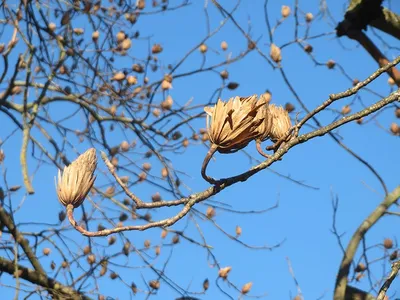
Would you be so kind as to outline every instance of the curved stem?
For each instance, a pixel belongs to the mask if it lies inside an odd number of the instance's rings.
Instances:
[[[260,154],[264,157],[268,159],[271,157],[271,156],[265,153],[262,149],[261,145],[261,141],[259,140],[257,140],[256,143],[256,148],[259,153]]]
[[[218,182],[215,179],[206,175],[206,170],[209,162],[212,157],[217,150],[217,146],[214,144],[212,144],[207,154],[204,159],[201,170],[201,174],[204,179],[211,184],[215,184]]]

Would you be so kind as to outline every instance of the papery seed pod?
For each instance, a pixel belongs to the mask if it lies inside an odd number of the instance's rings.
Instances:
[[[5,48],[5,44],[4,43],[0,43],[0,54],[2,54]]]
[[[145,0],[138,0],[137,3],[137,8],[141,10],[145,8]]]
[[[220,277],[224,279],[226,279],[228,275],[232,268],[233,267],[227,266],[229,267],[222,268],[220,269],[218,274],[219,276]]]
[[[291,103],[289,103],[289,102],[285,104],[285,110],[289,113],[293,112],[295,110],[295,106]]]
[[[364,272],[366,270],[366,266],[362,263],[360,263],[356,266],[355,271],[356,272]]]
[[[163,239],[167,236],[168,232],[167,230],[163,229],[161,233],[161,238]]]
[[[111,164],[115,167],[117,167],[119,162],[118,158],[116,157],[112,157],[111,162]]]
[[[110,112],[112,116],[115,116],[116,114],[117,109],[116,105],[112,105],[110,108]],[[113,128],[110,127],[110,130],[113,131]],[[112,123],[111,125],[113,125]]]
[[[208,133],[204,133],[202,136],[201,140],[204,142],[207,142],[209,139],[209,134]]]
[[[283,5],[281,9],[281,14],[283,18],[287,18],[290,15],[291,11],[290,7],[285,5]]]
[[[60,211],[59,214],[59,221],[62,222],[65,220],[66,216],[66,215],[65,211]]]
[[[105,300],[106,299],[104,295],[98,295],[98,300]]]
[[[389,238],[385,238],[383,244],[383,245],[385,249],[389,249],[393,248],[393,240]]]
[[[81,205],[92,187],[95,180],[94,172],[97,165],[97,160],[95,148],[91,148],[81,155],[68,166],[64,168],[63,173],[59,169],[58,176],[58,182],[56,186],[57,194],[59,201],[65,206],[72,204],[75,208]]]
[[[124,245],[122,250],[125,255],[128,256],[129,256],[131,245],[131,244],[128,240]]]
[[[181,132],[179,131],[175,131],[172,135],[172,140],[179,140],[182,136]]]
[[[159,256],[161,251],[161,248],[158,244],[155,248],[155,255],[158,256]]]
[[[104,225],[100,224],[98,224],[97,229],[99,231],[105,230],[106,229]]]
[[[392,261],[397,259],[398,255],[398,251],[396,250],[394,251],[390,254],[389,260],[390,259]]]
[[[361,125],[363,122],[363,118],[361,117],[360,119],[359,117],[356,121],[357,124]]]
[[[215,209],[212,207],[208,207],[206,211],[206,217],[209,219],[213,219],[211,218],[215,217],[216,213]]]
[[[121,81],[125,79],[125,74],[123,72],[119,72],[115,74],[114,75],[111,79],[111,81]]]
[[[207,45],[203,44],[201,44],[199,48],[200,52],[204,54],[205,53],[206,53],[208,49]]]
[[[272,126],[271,130],[270,137],[273,142],[275,142],[285,137],[292,125],[291,126],[291,121],[287,111],[282,108],[283,107],[278,107],[272,104],[268,106],[269,112],[272,117]]]
[[[328,68],[329,69],[333,69],[334,68],[336,64],[334,60],[330,59],[332,60],[328,60],[328,62],[326,64]]]
[[[45,256],[49,256],[51,252],[51,249],[49,248],[44,248],[42,251]]]
[[[364,273],[358,273],[355,278],[355,279],[358,283],[365,275]]]
[[[115,191],[115,187],[114,186],[110,186],[105,190],[104,194],[109,197],[112,197],[114,195]]]
[[[16,186],[11,186],[9,189],[10,192],[14,192],[19,190],[21,187],[20,185],[14,185]]]
[[[83,252],[84,255],[88,255],[91,251],[90,245],[89,247],[88,245],[84,247]]]
[[[207,279],[206,278],[203,282],[203,290],[206,291],[208,290],[209,286],[209,280]]]
[[[114,280],[118,277],[118,274],[114,272],[110,273],[110,277],[113,281]]]
[[[224,70],[220,72],[220,74],[221,78],[225,80],[226,79],[228,79],[229,75],[229,74],[227,70]]]
[[[91,254],[87,256],[87,259],[88,263],[92,265],[93,264],[96,262],[96,256],[93,254]]]
[[[95,43],[99,38],[100,34],[99,31],[96,31],[92,33],[92,39]]]
[[[19,86],[14,86],[11,90],[11,94],[13,95],[17,95],[21,93],[22,92],[22,88]]]
[[[180,240],[179,235],[177,234],[175,234],[172,239],[172,243],[174,244],[178,244]]]
[[[123,40],[121,44],[121,48],[126,51],[126,50],[130,49],[132,44],[131,39],[127,38]]]
[[[308,53],[311,53],[313,51],[313,47],[310,45],[308,44],[304,46],[304,51]]]
[[[198,141],[199,139],[199,135],[195,133],[193,133],[191,138],[193,139],[191,140]]]
[[[123,152],[125,152],[129,151],[130,146],[128,142],[125,140],[121,142],[120,147]]]
[[[157,192],[151,196],[152,201],[155,202],[160,202],[162,200],[161,196],[159,192]]]
[[[135,72],[139,73],[143,73],[144,71],[144,70],[143,66],[142,66],[138,64],[133,64],[132,66],[132,70]]]
[[[353,86],[356,86],[360,81],[356,78],[352,80],[354,81],[352,82]]]
[[[236,89],[239,85],[239,83],[235,82],[229,82],[227,86],[228,89],[232,90]]]
[[[248,41],[248,46],[247,46],[249,50],[252,50],[256,48],[256,43],[253,41]]]
[[[160,109],[156,108],[154,108],[152,112],[153,116],[157,117],[158,118],[159,117],[161,113]]]
[[[389,77],[388,80],[388,84],[392,86],[395,85],[396,82],[395,81],[392,77]]]
[[[135,76],[129,75],[131,76],[127,76],[127,81],[129,85],[133,85],[137,84],[137,77]]]
[[[346,115],[350,113],[351,112],[351,108],[350,105],[346,105],[342,108],[341,113],[344,115]]]
[[[145,240],[144,242],[144,246],[146,249],[150,248],[151,244],[150,240]]]
[[[163,80],[161,84],[161,88],[164,90],[168,90],[172,88],[172,84],[169,82],[165,80]]]
[[[78,36],[83,34],[84,33],[84,29],[82,28],[74,28],[73,31],[75,35],[79,35]]]
[[[110,236],[108,239],[108,245],[113,245],[116,241],[116,237],[114,236]]]
[[[235,229],[236,235],[236,237],[239,237],[242,233],[242,228],[241,227],[237,225]]]
[[[400,118],[400,108],[396,108],[395,112],[395,116],[398,118]]]
[[[153,289],[158,290],[160,287],[160,282],[157,280],[152,280],[149,282],[149,286]]]
[[[117,43],[121,43],[126,37],[126,35],[123,31],[119,31],[116,36]]]
[[[64,269],[68,267],[68,265],[69,265],[67,261],[63,261],[61,265],[63,267],[61,268],[65,268]]]
[[[126,221],[128,219],[128,215],[125,213],[121,213],[119,217],[119,221],[122,222]]]
[[[138,181],[141,182],[146,180],[147,176],[148,175],[144,172],[141,172],[138,176]]]
[[[223,51],[226,51],[228,48],[228,43],[226,41],[222,41],[220,46]]]
[[[131,289],[134,295],[136,295],[136,294],[138,290],[136,285],[133,281],[131,284]]]
[[[279,63],[282,59],[281,53],[281,49],[277,46],[275,44],[271,44],[270,49],[270,56],[273,61],[277,63]]]
[[[56,24],[54,23],[49,23],[48,28],[51,32],[54,32],[56,29]]]
[[[183,147],[187,148],[188,147],[190,143],[188,139],[186,137],[182,142]]]
[[[164,167],[164,169],[163,167],[161,171],[161,175],[164,179],[165,178],[168,176],[168,169]]]
[[[250,291],[253,284],[252,282],[249,282],[244,285],[243,286],[241,292],[242,294],[246,294]]]
[[[142,168],[146,171],[150,171],[152,166],[151,165],[151,164],[147,162],[142,164]]]
[[[392,123],[390,127],[391,132],[395,135],[400,135],[400,126],[396,123]]]
[[[164,110],[170,110],[172,107],[174,101],[173,100],[171,96],[169,94],[165,100],[161,102],[161,108]]]
[[[161,53],[163,51],[163,47],[159,44],[154,44],[152,47],[152,53],[155,54]]]
[[[306,13],[305,18],[306,22],[309,23],[313,21],[314,17],[312,13]]]

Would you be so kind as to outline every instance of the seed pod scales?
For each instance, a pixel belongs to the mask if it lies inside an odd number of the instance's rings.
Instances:
[[[81,155],[67,167],[65,167],[61,175],[60,169],[58,172],[58,183],[56,187],[58,199],[65,206],[72,204],[75,208],[80,206],[86,197],[92,187],[95,180],[94,172],[97,166],[96,149],[91,148]]]
[[[235,152],[245,147],[248,143],[259,135],[258,128],[264,119],[260,108],[266,103],[258,103],[256,95],[248,97],[238,97],[232,98],[225,102],[218,100],[214,107],[205,107],[204,109],[207,114],[207,127],[208,137],[213,144],[217,147],[217,151],[221,153],[230,153]]]
[[[271,140],[275,142],[282,138],[284,138],[288,131],[291,127],[291,121],[287,111],[284,108],[275,106],[276,105],[272,104],[268,106],[269,112],[272,117],[272,126],[270,136]]]
[[[257,130],[259,132],[259,136],[255,139],[259,141],[264,141],[268,139],[270,136],[273,124],[273,119],[270,113],[268,106],[269,99],[267,94],[263,94],[265,95],[261,95],[258,101],[259,102],[261,106],[259,110],[260,114],[263,119],[262,123],[260,125]]]

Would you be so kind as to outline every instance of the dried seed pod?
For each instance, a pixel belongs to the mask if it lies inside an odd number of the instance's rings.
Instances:
[[[245,147],[248,143],[259,135],[258,128],[265,118],[261,114],[260,106],[261,108],[263,104],[258,103],[256,95],[248,97],[237,97],[229,99],[227,103],[220,100],[212,107],[205,107],[204,109],[207,114],[207,124],[208,136],[211,142],[217,147],[217,151],[221,153],[231,153],[239,150]]]
[[[138,291],[137,288],[136,284],[133,282],[132,281],[131,288],[131,289],[134,295],[136,295],[137,291]]]
[[[58,182],[56,188],[59,201],[65,206],[72,204],[75,208],[81,205],[92,187],[95,180],[94,172],[97,165],[97,160],[95,148],[91,148],[81,155],[68,166],[64,168],[63,173],[59,169],[58,176]]]
[[[400,108],[396,108],[395,112],[395,116],[398,118],[400,118]]]
[[[147,174],[145,172],[141,172],[138,176],[139,183],[140,182],[145,181],[147,177]]]
[[[152,280],[149,282],[149,286],[153,289],[158,290],[160,287],[160,282],[157,280]]]
[[[201,44],[199,48],[200,52],[204,54],[205,53],[206,53],[208,49],[207,45],[203,44]]]
[[[203,290],[206,291],[208,290],[209,286],[209,280],[207,279],[206,278],[203,282]]]
[[[277,46],[275,44],[271,44],[270,49],[270,56],[273,61],[277,63],[279,63],[282,59],[281,53],[281,49]]]
[[[275,142],[285,137],[292,125],[291,126],[291,121],[287,111],[282,108],[283,107],[278,107],[272,104],[268,106],[268,107],[270,114],[272,117],[272,125],[270,137],[273,142]]]
[[[63,267],[61,268],[65,268],[64,269],[68,267],[68,265],[69,265],[67,261],[63,261],[61,265]]]
[[[341,113],[344,115],[346,115],[350,113],[351,112],[351,108],[350,105],[346,105],[342,108]]]
[[[133,85],[137,84],[137,77],[135,76],[129,75],[131,76],[127,76],[127,81],[129,85]]]
[[[151,244],[150,240],[145,240],[144,242],[144,246],[146,249],[150,248]]]
[[[180,240],[179,235],[177,234],[175,234],[172,239],[172,243],[174,244],[178,244]]]
[[[221,78],[225,80],[226,79],[228,79],[229,75],[229,74],[227,70],[224,70],[220,72],[220,74]]]
[[[195,141],[199,140],[199,135],[195,133],[193,133],[191,138]]]
[[[123,31],[119,31],[116,36],[117,43],[121,43],[126,37],[126,35]]]
[[[219,277],[220,277],[224,279],[226,279],[228,275],[232,268],[233,267],[227,266],[229,267],[221,268],[219,271]]]
[[[215,209],[212,207],[208,207],[206,211],[206,217],[209,219],[213,219],[211,218],[215,217],[216,213]]]
[[[66,215],[65,211],[60,211],[59,214],[59,221],[62,222],[65,220],[66,216]]]
[[[390,127],[391,132],[395,135],[400,135],[400,126],[396,123],[392,123]]]
[[[155,255],[158,256],[159,256],[161,251],[161,247],[157,245],[155,248]]]
[[[241,292],[242,294],[246,294],[250,291],[253,284],[252,282],[249,282],[244,285],[243,286]]]
[[[390,255],[390,257],[389,257],[391,261],[396,260],[398,256],[398,251],[397,250],[393,251]]]
[[[227,87],[229,90],[233,90],[237,88],[239,85],[239,83],[235,82],[229,82],[227,86]]]
[[[364,272],[366,270],[366,266],[362,263],[360,263],[356,266],[355,271],[356,272]]]
[[[130,49],[130,48],[132,44],[131,39],[127,38],[123,40],[121,44],[121,48],[126,51],[126,50]]]
[[[54,32],[56,29],[56,24],[54,23],[49,23],[48,28],[51,32]]]
[[[45,256],[49,256],[51,252],[51,249],[49,248],[44,248],[42,251]]]
[[[360,125],[363,123],[363,118],[360,118],[356,120],[356,123]]]
[[[352,82],[353,86],[356,86],[360,81],[356,78],[352,80],[354,81]]]
[[[173,100],[171,96],[169,94],[165,100],[161,102],[161,106],[162,110],[169,110],[171,109],[173,104]]]
[[[389,77],[388,79],[388,83],[391,87],[392,86],[396,84],[395,80],[391,77]]]
[[[239,237],[242,233],[242,228],[241,227],[237,225],[235,229],[236,235],[236,237]]]
[[[290,15],[291,11],[290,7],[285,5],[283,5],[281,9],[281,14],[283,18],[287,18]]]
[[[157,192],[151,196],[152,201],[155,202],[160,202],[162,200],[161,196],[159,192]]]
[[[161,88],[164,90],[168,90],[172,88],[172,84],[169,82],[165,80],[163,80],[161,84]]]
[[[14,185],[16,186],[11,186],[9,189],[10,192],[14,192],[19,190],[21,187],[20,185]]]
[[[163,229],[161,233],[161,238],[163,239],[167,236],[168,232],[167,230]]]
[[[14,86],[11,90],[11,94],[13,95],[17,95],[21,93],[22,91],[21,87],[19,86]]]
[[[121,213],[119,217],[119,221],[122,222],[126,221],[128,219],[128,215],[125,213]]]
[[[98,224],[97,229],[99,231],[100,231],[107,229],[103,226],[105,225],[99,224]]]
[[[84,247],[83,252],[84,255],[88,255],[91,251],[90,245],[89,247],[88,245]]]
[[[313,51],[313,47],[310,45],[308,44],[304,46],[304,51],[308,53],[311,53]]]
[[[156,108],[154,108],[152,112],[153,116],[157,117],[158,118],[159,117],[161,113],[160,109]]]
[[[131,244],[128,240],[124,245],[122,250],[123,252],[126,256],[129,256]]]
[[[183,147],[185,147],[185,148],[189,146],[190,143],[188,139],[186,137],[182,142]]]
[[[383,245],[385,249],[389,249],[393,248],[393,240],[389,238],[385,238],[383,244]]]
[[[142,164],[142,168],[146,171],[150,171],[151,169],[151,164],[147,162]]]
[[[226,51],[228,48],[228,43],[226,41],[222,41],[220,46],[223,51]]]
[[[164,167],[164,169],[163,167],[161,171],[161,175],[164,179],[165,178],[168,176],[168,169]]]
[[[141,10],[145,8],[145,0],[138,0],[137,4],[137,8]]]
[[[154,44],[152,47],[152,53],[155,54],[161,53],[163,51],[163,47],[159,44]]]
[[[113,271],[110,275],[110,277],[113,281],[114,280],[118,277],[118,274],[114,272]]]
[[[118,165],[119,160],[118,159],[117,157],[113,157],[111,160],[111,164],[115,167],[119,166]]]
[[[92,265],[93,264],[96,262],[96,256],[93,254],[91,254],[87,256],[87,259],[88,263]]]
[[[328,60],[328,62],[326,64],[328,68],[329,69],[333,69],[334,68],[336,64],[334,60],[330,59],[332,60]]]
[[[108,245],[113,245],[116,241],[116,237],[114,236],[110,236],[108,239]]]
[[[128,142],[125,140],[121,142],[120,147],[123,152],[125,152],[129,151],[130,146]]]
[[[306,22],[309,23],[313,21],[314,17],[312,13],[306,13],[305,18]]]
[[[291,103],[289,103],[289,102],[285,104],[285,110],[289,113],[293,112],[295,110],[295,106]]]
[[[115,191],[115,187],[114,186],[110,186],[105,190],[104,194],[109,197],[112,197],[114,195]]]
[[[111,79],[111,81],[117,81],[119,82],[125,79],[125,74],[123,72],[119,72],[115,74],[114,75]]]
[[[5,44],[4,43],[0,43],[0,54],[3,53],[3,52],[5,48]]]
[[[138,64],[133,64],[132,69],[134,72],[139,73],[143,73],[144,71],[144,70],[143,66],[142,66]]]
[[[92,39],[95,43],[99,38],[100,34],[99,35],[99,31],[96,31],[92,33]]]
[[[75,35],[79,35],[78,36],[83,34],[84,33],[84,29],[82,28],[74,28],[73,31]]]

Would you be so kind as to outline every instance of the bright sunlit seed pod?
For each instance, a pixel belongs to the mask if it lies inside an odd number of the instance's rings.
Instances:
[[[171,96],[169,94],[165,100],[161,102],[161,108],[164,110],[170,110],[172,107],[174,101],[173,100]]]
[[[162,52],[163,51],[163,47],[159,44],[154,44],[152,47],[152,54],[157,54]]]
[[[145,5],[145,0],[138,0],[137,3],[137,8],[141,10],[145,8],[146,4]]]
[[[147,174],[145,172],[141,172],[138,176],[138,181],[141,182],[145,181],[147,177]]]
[[[395,135],[400,135],[400,126],[396,123],[393,122],[390,127],[390,131]]]
[[[223,51],[226,51],[228,48],[228,43],[226,41],[222,41],[220,46]]]
[[[111,81],[121,81],[125,79],[125,74],[122,72],[117,72],[111,79]]]
[[[270,56],[273,61],[277,63],[279,63],[282,59],[281,53],[281,49],[279,47],[272,43],[270,47]]]
[[[161,233],[161,238],[163,239],[167,236],[168,232],[167,230],[163,229]]]
[[[120,149],[124,152],[130,151],[129,150],[130,146],[128,142],[125,140],[123,141],[122,141],[120,145]]]
[[[314,17],[312,13],[306,13],[305,18],[306,22],[308,23],[312,22]]]
[[[221,153],[230,153],[235,152],[245,147],[248,143],[259,135],[258,128],[264,119],[260,110],[260,108],[266,103],[258,103],[256,95],[248,97],[238,97],[232,98],[225,102],[218,100],[216,104],[212,107],[205,107],[204,109],[207,114],[207,127],[208,137],[212,143],[217,147],[217,151]]]
[[[272,104],[268,106],[269,112],[272,117],[272,125],[270,137],[273,142],[275,142],[285,137],[292,125],[291,122],[290,118],[287,111],[284,108],[275,106],[276,105]]]
[[[151,164],[147,162],[142,164],[142,168],[146,171],[150,171],[152,166],[151,165]]]
[[[168,90],[172,88],[172,84],[166,80],[163,80],[161,84],[161,88],[164,90]]]
[[[185,147],[185,148],[189,146],[190,143],[188,139],[186,137],[182,142],[183,147]]]
[[[164,169],[163,167],[161,171],[161,175],[164,179],[165,178],[168,176],[168,169],[164,167]]]
[[[48,28],[51,32],[54,32],[56,29],[56,24],[54,23],[49,23]]]
[[[67,261],[63,261],[61,265],[63,267],[61,268],[65,268],[64,269],[68,267],[68,262]]]
[[[208,46],[204,44],[201,44],[199,48],[199,51],[204,54],[205,53],[207,52],[208,48]]]
[[[161,110],[157,108],[154,108],[152,112],[153,116],[155,116],[157,118],[160,116],[161,112]]]
[[[237,225],[235,229],[236,237],[239,237],[242,233],[242,228],[241,227]]]
[[[210,207],[207,208],[206,212],[206,216],[208,219],[212,219],[214,216],[215,218],[216,212],[214,208],[210,206]]]
[[[127,77],[127,82],[129,85],[133,85],[137,84],[137,77],[135,76],[130,75],[128,76]]]
[[[243,286],[241,290],[242,295],[243,294],[248,294],[246,293],[250,292],[251,288],[253,284],[252,282],[249,282],[244,285]]]
[[[281,14],[283,18],[287,18],[290,15],[291,11],[290,7],[285,5],[283,5],[281,9]]]
[[[87,256],[87,259],[88,263],[92,265],[93,264],[96,262],[96,256],[93,254],[91,254]]]
[[[123,31],[119,31],[116,36],[117,43],[120,43],[125,39],[126,35]]]
[[[383,245],[385,249],[389,249],[393,248],[393,240],[389,238],[385,238],[383,244]]]
[[[219,271],[219,277],[224,278],[222,279],[226,279],[227,278],[230,271],[231,271],[232,267],[228,266],[229,267],[221,268]]]
[[[92,40],[96,42],[99,38],[100,34],[99,31],[96,31],[92,33]]]
[[[160,287],[160,282],[157,280],[152,280],[149,282],[149,286],[153,289],[158,290]]]
[[[271,115],[268,106],[269,108],[269,101],[270,97],[267,96],[270,95],[266,93],[262,95],[261,95],[258,101],[258,102],[260,106],[258,115],[263,119],[262,123],[260,125],[257,130],[259,134],[256,138],[257,141],[262,141],[260,142],[267,140],[270,136],[273,124],[273,119]]]
[[[332,60],[328,60],[328,63],[327,61],[326,65],[328,68],[329,69],[333,69],[335,67],[336,63],[335,61],[331,59]]]
[[[126,50],[130,49],[130,48],[132,44],[131,39],[127,38],[123,40],[121,44],[121,48],[124,50]]]
[[[393,78],[391,77],[389,77],[388,80],[388,84],[392,86],[395,85],[395,82]]]
[[[51,249],[49,248],[44,248],[42,251],[45,256],[49,256],[51,252]]]
[[[351,112],[351,107],[350,105],[346,105],[342,108],[341,112],[343,115],[347,115],[348,114]]]
[[[74,28],[73,31],[75,35],[79,35],[78,36],[83,34],[84,33],[84,29],[82,28]]]
[[[104,194],[109,197],[112,197],[114,195],[115,191],[115,187],[114,186],[110,186],[105,190]]]
[[[60,169],[58,172],[58,182],[56,188],[59,201],[65,206],[72,204],[75,208],[81,205],[92,187],[95,180],[94,172],[96,168],[97,164],[96,149],[91,148],[81,155],[68,166],[64,167],[62,175]]]

